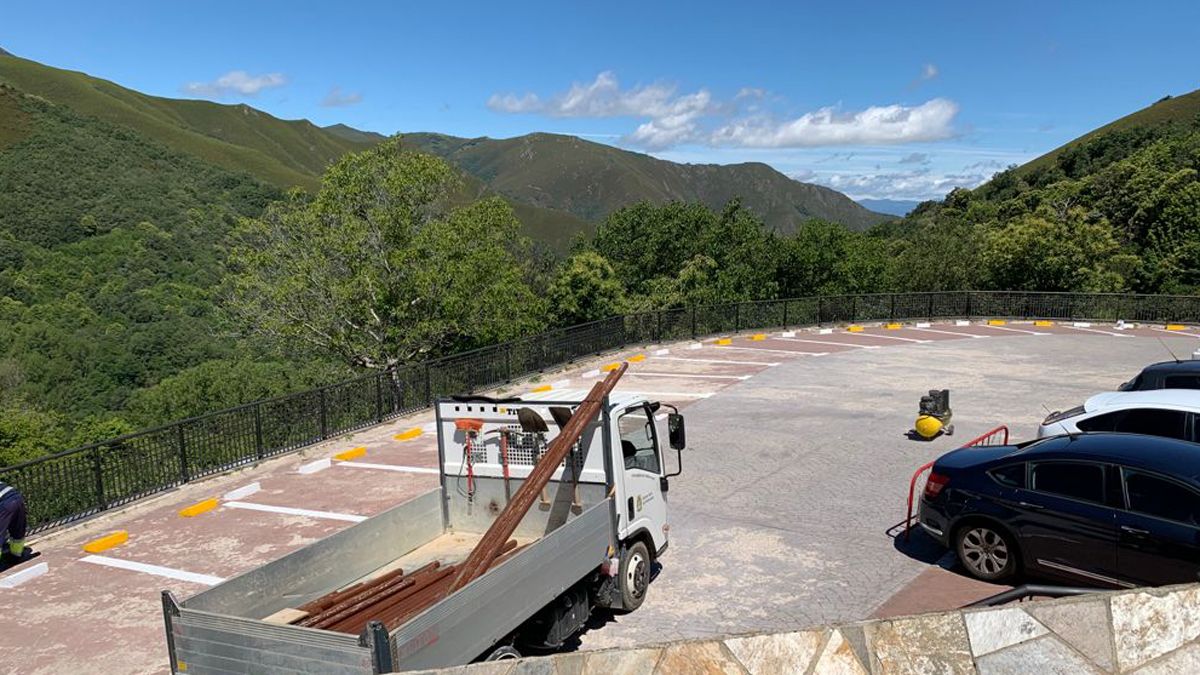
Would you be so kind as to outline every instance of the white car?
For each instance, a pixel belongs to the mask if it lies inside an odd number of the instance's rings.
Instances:
[[[1113,431],[1153,435],[1192,441],[1200,440],[1196,423],[1200,416],[1200,390],[1180,389],[1159,389],[1161,390],[1104,392],[1089,398],[1083,405],[1064,411],[1051,413],[1039,426],[1038,438],[1072,433],[1092,431]]]

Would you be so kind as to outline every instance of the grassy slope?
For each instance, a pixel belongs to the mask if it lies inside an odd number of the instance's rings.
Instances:
[[[223,168],[249,173],[281,187],[297,186],[315,187],[319,175],[329,163],[347,152],[364,149],[373,144],[326,131],[306,120],[284,121],[245,105],[225,105],[205,101],[173,99],[149,96],[85,74],[53,68],[13,56],[0,56],[0,79],[25,92],[71,108],[77,112],[131,128],[176,150],[193,155]]]
[[[678,164],[569,136],[539,133],[510,139],[466,139],[431,133],[414,133],[403,136],[413,147],[444,157],[500,193],[534,205],[566,211],[588,221],[597,221],[616,209],[641,199],[659,203],[670,200],[701,201],[716,209],[736,195],[779,231],[791,231],[799,220],[818,217],[840,222],[854,229],[862,229],[886,219],[833,190],[792,180],[764,164],[752,163],[725,166]]]
[[[1110,132],[1137,126],[1152,126],[1163,122],[1186,121],[1193,119],[1200,114],[1200,89],[1186,94],[1161,100],[1143,109],[1109,123],[1071,141],[1017,168],[1019,173],[1050,165],[1066,149]]]

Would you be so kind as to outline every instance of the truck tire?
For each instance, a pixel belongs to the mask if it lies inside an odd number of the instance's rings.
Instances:
[[[483,661],[513,660],[521,658],[521,654],[517,649],[510,645],[505,645],[494,648]]]
[[[638,541],[628,547],[621,559],[618,578],[618,583],[621,594],[623,610],[632,611],[638,608],[643,603],[649,584],[651,561],[647,548],[643,542]]]

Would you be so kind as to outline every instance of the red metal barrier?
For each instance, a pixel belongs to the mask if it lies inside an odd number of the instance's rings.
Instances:
[[[1001,425],[959,447],[961,448],[990,446],[997,445],[1008,445],[1009,431],[1007,425]],[[920,475],[931,468],[936,460],[927,463],[918,468],[911,477],[907,503],[907,512],[904,524],[904,532],[905,540],[908,540],[913,520],[913,507],[916,482]]]

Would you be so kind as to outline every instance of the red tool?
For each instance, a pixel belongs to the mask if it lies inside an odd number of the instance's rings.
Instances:
[[[455,421],[456,429],[462,431],[465,437],[464,446],[465,458],[467,469],[467,488],[468,498],[473,498],[475,487],[473,468],[473,457],[474,443],[483,427],[483,420],[472,418],[463,418]]]

